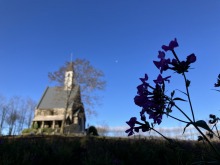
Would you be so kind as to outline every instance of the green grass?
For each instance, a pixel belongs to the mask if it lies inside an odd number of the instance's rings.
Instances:
[[[46,164],[63,165],[68,164],[81,165],[140,165],[144,164],[151,165],[184,165],[191,164],[196,161],[201,160],[202,157],[207,158],[206,150],[209,154],[210,152],[208,147],[201,142],[185,141],[178,141],[174,144],[170,144],[163,140],[157,139],[136,139],[118,138],[96,137],[76,137],[54,136],[25,136],[21,137],[0,137],[0,165],[17,165],[21,164],[28,165]]]

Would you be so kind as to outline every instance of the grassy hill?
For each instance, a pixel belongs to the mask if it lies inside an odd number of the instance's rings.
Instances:
[[[175,141],[175,143],[169,143],[161,139],[148,139],[142,138],[138,139],[99,137],[88,137],[50,136],[17,136],[13,137],[0,137],[0,164],[3,165],[24,165],[28,164],[32,165],[43,164],[66,165],[70,164],[77,165],[140,165],[185,165],[200,161],[203,159],[209,159],[209,155],[206,153],[212,154],[208,147],[203,142],[191,141]],[[216,143],[217,146],[220,150],[220,145]]]

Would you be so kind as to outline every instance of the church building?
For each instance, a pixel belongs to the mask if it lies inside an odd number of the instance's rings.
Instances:
[[[64,86],[62,87],[47,87],[40,100],[35,110],[34,119],[33,117],[32,125],[37,125],[39,130],[43,130],[43,128],[53,128],[54,132],[61,133],[83,133],[85,130],[85,124],[86,120],[84,108],[81,99],[80,86],[75,83],[73,62],[70,62],[66,69],[65,75]]]

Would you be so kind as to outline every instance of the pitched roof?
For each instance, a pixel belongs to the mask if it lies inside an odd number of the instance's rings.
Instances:
[[[69,62],[67,66],[66,71],[73,71],[73,62]]]
[[[42,97],[37,106],[37,109],[45,109],[62,108],[66,108],[66,104],[68,96],[68,92],[71,92],[67,90],[62,89],[64,88],[52,87],[47,87]],[[80,91],[79,86],[75,86],[71,93],[71,96],[69,98],[71,99],[70,102],[69,108],[72,107],[75,102],[76,98],[80,96],[79,93]]]

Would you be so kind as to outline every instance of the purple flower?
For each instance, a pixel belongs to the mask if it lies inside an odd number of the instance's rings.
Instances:
[[[162,114],[161,114],[154,112],[155,113],[151,113],[151,116],[150,114],[149,119],[153,119],[155,124],[158,123],[158,126],[162,121]]]
[[[148,100],[147,96],[142,95],[140,96],[138,95],[134,97],[134,100],[135,104],[141,107],[143,107],[148,101]]]
[[[131,127],[124,132],[128,133],[128,136],[130,136],[134,134],[134,131],[133,131],[135,127],[134,127],[137,120],[137,118],[136,117],[132,117],[131,119],[130,117],[130,120],[126,122],[126,123]]]
[[[195,54],[190,54],[192,55],[187,56],[187,61],[185,61],[189,64],[194,63],[196,61],[196,57]]]
[[[190,69],[190,64],[195,62],[196,60],[196,56],[194,54],[190,54],[192,55],[187,56],[186,61],[183,61],[179,62],[175,59],[174,58],[170,64],[170,66],[171,64],[170,69],[175,71],[180,74],[185,73],[183,72],[188,72],[189,67]],[[171,67],[172,66],[174,67]]]
[[[140,128],[142,127],[136,127],[135,126],[134,131],[138,133]]]
[[[134,127],[135,125],[136,120],[137,122],[137,118],[136,117],[132,117],[131,119],[130,117],[130,120],[126,122],[130,127]]]
[[[142,110],[140,113],[141,119],[142,121],[146,121],[146,117],[144,113],[146,112]]]
[[[159,74],[156,80],[152,80],[157,84],[163,84],[165,80],[166,81],[170,82],[169,78],[172,76],[168,76],[164,78],[160,75],[162,74]]]
[[[168,44],[170,45],[169,46],[163,45],[162,48],[164,51],[169,51],[167,50],[173,51],[175,47],[178,47],[179,46],[176,38]]]
[[[150,130],[149,124],[148,126],[145,127],[144,125],[142,128],[142,132],[145,132]]]
[[[169,81],[170,76],[163,78],[161,74],[160,73],[155,81],[154,79],[155,85],[155,87],[150,86],[147,82],[146,84],[146,80],[148,80],[148,77],[145,73],[145,78],[140,78],[140,79],[142,82],[142,84],[137,87],[138,91],[136,97],[135,95],[134,100],[135,104],[141,107],[142,107],[142,111],[140,112],[140,116],[142,121],[146,121],[146,118],[145,113],[149,115],[149,118],[154,120],[154,123],[156,123],[160,124],[162,121],[162,116],[168,105],[169,101],[165,96],[164,92],[165,90],[165,81]],[[130,133],[131,136],[133,133],[133,128],[126,131]],[[163,58],[162,55],[161,58]]]
[[[160,124],[162,121],[162,116],[168,105],[168,101],[164,94],[164,84],[160,84],[163,83],[161,82],[166,80],[170,77],[162,78],[162,76],[161,75],[157,76],[159,77],[157,81],[156,82],[155,88],[152,87],[152,92],[150,91],[146,92],[148,93],[144,95],[139,95],[135,96],[134,100],[136,105],[142,107],[142,111],[140,113],[141,119],[142,121],[146,121],[146,118],[145,113],[149,115],[149,118],[154,120],[154,123],[156,123]]]
[[[134,134],[133,128],[130,128],[126,130],[125,133],[128,133],[128,136],[130,136]]]
[[[163,59],[165,58],[165,53],[162,51],[158,51],[159,55],[158,53],[158,58]]]
[[[160,68],[160,72],[162,75],[162,72],[167,70],[169,68],[168,64],[170,64],[170,59],[165,59],[165,53],[163,51],[159,51],[158,59],[159,57],[160,59],[160,61],[153,61],[155,65],[159,70]]]
[[[145,83],[148,79],[148,75],[146,73],[144,78],[141,78],[139,79],[143,82],[141,83]]]

